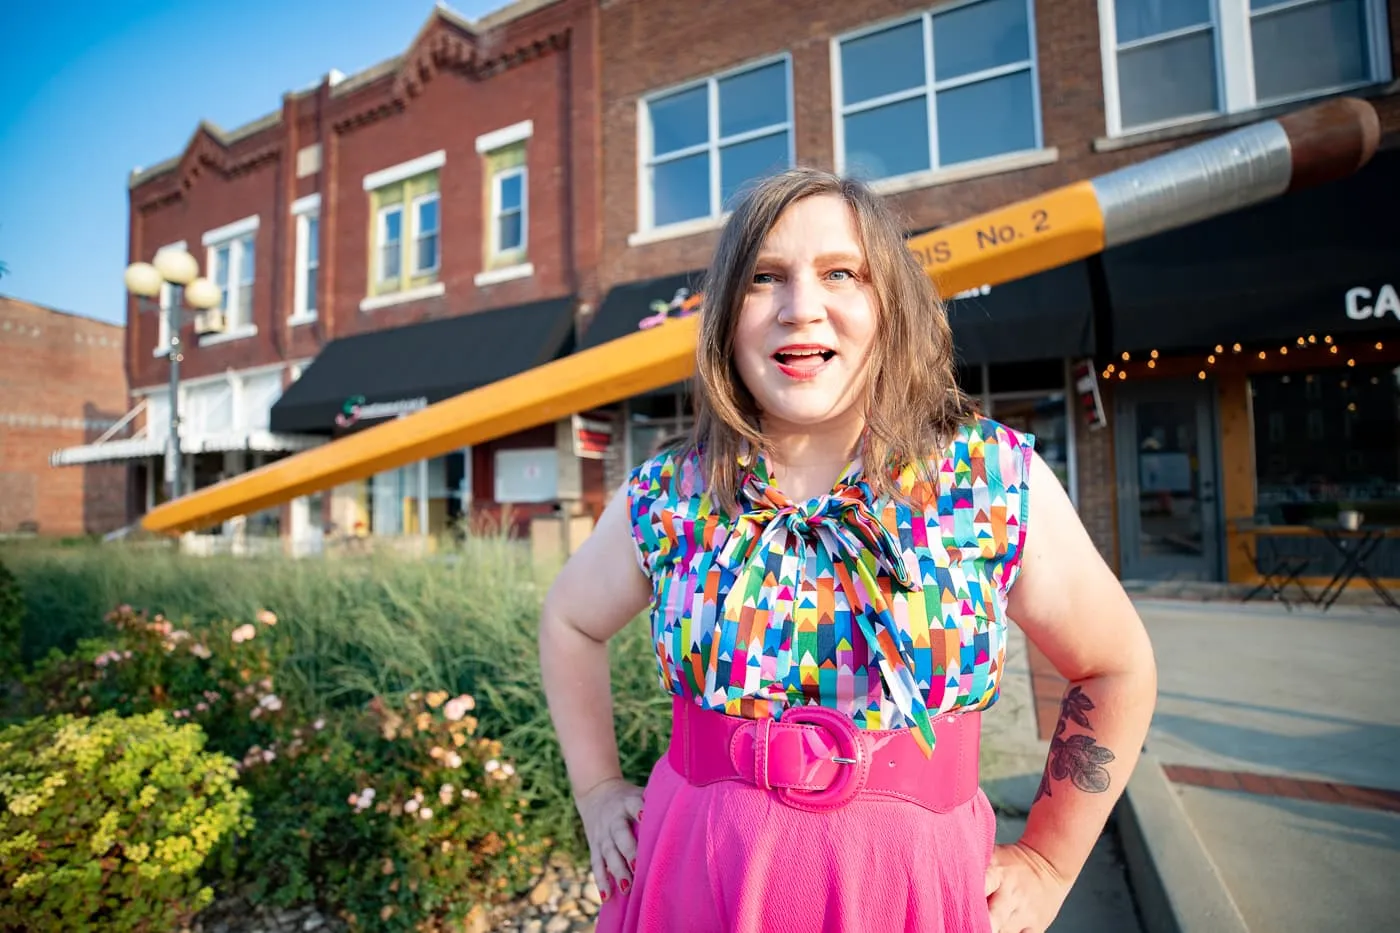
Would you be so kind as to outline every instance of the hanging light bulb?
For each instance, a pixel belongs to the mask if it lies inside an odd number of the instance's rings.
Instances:
[[[1287,355],[1290,349],[1286,346],[1280,346],[1280,355]]]
[[[1116,366],[1111,363],[1107,365],[1106,371],[1109,375],[1116,371]]]
[[[1333,338],[1329,335],[1325,335],[1323,339],[1325,343],[1329,345],[1333,343]]]
[[[1121,359],[1126,362],[1130,360],[1130,353],[1127,351],[1123,351],[1121,355]]]
[[[1124,380],[1128,377],[1126,371],[1119,370],[1118,374],[1119,380]]]
[[[1301,347],[1306,345],[1306,340],[1304,337],[1300,336],[1296,341],[1297,346]]]
[[[1213,353],[1207,357],[1207,362],[1212,365],[1216,363],[1216,357]]]
[[[1318,341],[1315,335],[1309,335],[1307,339],[1309,344],[1314,344]]]
[[[1217,344],[1215,348],[1215,353],[1219,354],[1224,352],[1224,349],[1222,345]]]
[[[1383,350],[1383,342],[1377,341],[1374,346],[1377,351]]]
[[[1147,365],[1149,369],[1155,369],[1156,365],[1155,359],[1148,361]]]
[[[1333,354],[1338,354],[1338,348],[1334,345],[1329,348],[1329,352]]]
[[[1159,354],[1158,350],[1154,349],[1150,351],[1150,357],[1154,360],[1158,358]]]
[[[1347,367],[1354,367],[1356,364],[1354,359],[1350,358],[1347,361]]]
[[[1266,360],[1266,351],[1260,350],[1257,357],[1261,360]]]
[[[1232,348],[1233,352],[1238,353],[1242,350],[1241,344],[1235,343]]]
[[[1347,410],[1350,412],[1357,412],[1357,406],[1355,402],[1350,402],[1352,403],[1348,403]]]
[[[1202,370],[1198,372],[1198,380],[1204,380],[1207,378],[1206,371]]]

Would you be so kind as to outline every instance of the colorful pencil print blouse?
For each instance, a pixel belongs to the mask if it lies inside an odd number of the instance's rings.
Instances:
[[[765,460],[757,456],[743,475],[738,517],[728,516],[705,491],[700,456],[693,451],[668,451],[640,465],[629,477],[628,498],[638,560],[653,584],[651,627],[663,688],[712,709],[747,718],[780,717],[787,706],[819,704],[843,711],[862,729],[912,728],[927,752],[932,744],[931,718],[951,711],[984,709],[996,701],[1004,658],[1007,595],[1019,571],[1024,536],[1033,437],[986,419],[964,426],[949,447],[927,462],[937,471],[906,469],[898,479],[906,500],[874,501],[858,460],[849,465],[831,492],[800,503],[789,500],[770,480]]]

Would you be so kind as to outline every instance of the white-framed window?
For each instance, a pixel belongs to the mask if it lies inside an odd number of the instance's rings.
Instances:
[[[791,57],[784,54],[648,96],[639,103],[640,183],[640,217],[643,230],[722,216],[734,196],[749,183],[793,165]]]
[[[380,209],[378,217],[377,254],[378,281],[382,284],[397,284],[401,278],[402,268],[403,208],[402,204],[394,204]]]
[[[837,170],[871,180],[900,177],[986,159],[1039,150],[1042,134],[1031,0],[966,0],[942,5],[914,17],[874,26],[832,40]]]
[[[320,237],[319,224],[320,195],[312,195],[294,202],[292,212],[295,219],[295,230],[294,303],[291,319],[295,323],[314,321],[318,312],[319,241]]]
[[[210,276],[221,292],[221,307],[226,320],[225,332],[229,336],[254,328],[253,299],[255,276],[255,238],[259,217],[254,216],[206,233],[203,238],[203,245],[208,249],[206,266]]]
[[[1108,132],[1112,135],[1162,128],[1220,114],[1233,113],[1345,91],[1389,79],[1389,51],[1384,0],[1174,0],[1099,0]]]
[[[497,171],[492,179],[491,216],[491,246],[493,258],[505,254],[525,254],[527,238],[527,168],[523,165]]]
[[[413,253],[413,273],[416,277],[437,271],[439,264],[439,194],[435,191],[413,199],[414,246]]]

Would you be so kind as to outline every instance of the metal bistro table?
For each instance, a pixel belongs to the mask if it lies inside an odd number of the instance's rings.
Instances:
[[[1319,536],[1326,540],[1341,557],[1341,564],[1321,591],[1314,596],[1309,594],[1298,579],[1311,561],[1303,559],[1297,564],[1282,569],[1314,604],[1326,610],[1331,607],[1354,579],[1359,577],[1367,583],[1385,605],[1400,612],[1400,603],[1371,570],[1368,561],[1382,542],[1389,538],[1400,538],[1400,526],[1386,525],[1362,525],[1355,529],[1346,528],[1334,520],[1296,525],[1276,525],[1249,523],[1249,530],[1260,536],[1305,538]]]

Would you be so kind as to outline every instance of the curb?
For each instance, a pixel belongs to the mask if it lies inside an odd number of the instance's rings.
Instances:
[[[1250,933],[1216,866],[1192,826],[1179,797],[1156,758],[1144,750],[1120,801],[1119,833],[1129,877],[1137,899],[1145,933]]]

